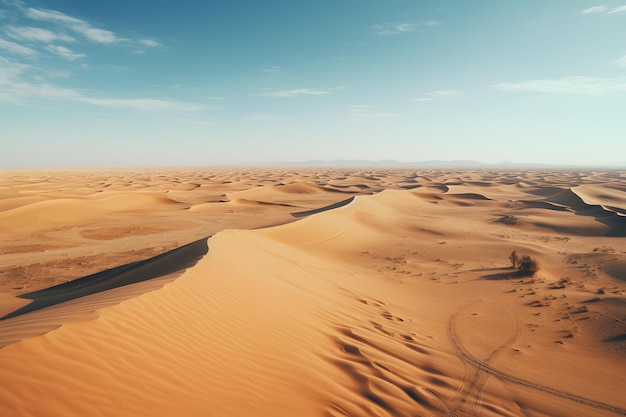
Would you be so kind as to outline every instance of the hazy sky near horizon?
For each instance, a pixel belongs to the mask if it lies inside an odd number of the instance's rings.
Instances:
[[[317,159],[476,160],[491,163],[506,161],[587,165],[604,165],[626,162],[626,1],[387,0],[121,0],[99,1],[69,0],[34,1],[0,0],[0,168],[19,167],[210,165],[253,164]]]

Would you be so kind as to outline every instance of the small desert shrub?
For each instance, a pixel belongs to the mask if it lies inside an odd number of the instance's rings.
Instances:
[[[518,269],[521,273],[525,275],[530,276],[534,275],[539,269],[539,265],[537,261],[533,258],[527,255],[523,255],[519,260],[518,265]]]
[[[539,265],[537,261],[533,258],[527,255],[523,255],[520,257],[515,250],[509,255],[509,260],[513,268],[517,268],[520,274],[526,276],[531,276],[535,274],[539,269]]]
[[[496,221],[508,225],[514,225],[518,223],[520,221],[519,220],[516,216],[510,215],[506,215],[501,217]]]

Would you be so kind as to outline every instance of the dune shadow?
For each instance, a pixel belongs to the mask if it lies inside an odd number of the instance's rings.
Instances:
[[[621,342],[626,341],[626,333],[621,333],[623,334],[618,335],[605,339],[602,340],[602,342]]]
[[[296,218],[304,217],[315,214],[345,206],[353,202],[355,198],[354,196],[345,200],[320,208],[306,211],[291,213],[291,217],[292,216]]]
[[[487,270],[499,270],[503,272],[483,275],[482,274],[481,278],[487,280],[505,280],[525,278],[529,276],[528,274],[522,271],[511,269],[513,268],[493,268]]]
[[[546,195],[544,199],[537,201],[520,200],[526,207],[573,212],[576,216],[592,217],[594,220],[607,226],[607,231],[602,235],[610,237],[626,237],[626,217],[615,211],[607,210],[607,208],[597,204],[589,204],[572,188],[559,190],[547,189],[548,193],[552,191],[558,191],[552,195]],[[542,225],[545,227],[549,227],[558,232],[571,232],[571,230],[548,225]]]
[[[19,298],[30,299],[31,303],[0,318],[0,320],[4,320],[97,293],[161,277],[184,270],[195,265],[208,251],[208,242],[205,238],[148,259],[127,264],[86,276],[75,280],[51,287],[18,296]]]

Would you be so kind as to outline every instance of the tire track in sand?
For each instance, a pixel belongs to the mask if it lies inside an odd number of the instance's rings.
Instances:
[[[455,409],[438,393],[432,389],[428,388],[429,387],[424,387],[424,391],[425,390],[430,393],[438,399],[446,409],[451,417],[458,417],[458,414],[457,414]]]
[[[464,374],[460,385],[455,395],[451,398],[450,402],[454,404],[466,404],[470,398],[475,399],[473,415],[479,416],[481,407],[483,394],[487,384],[490,374],[483,371],[464,362]],[[519,320],[509,308],[504,303],[504,306],[511,317],[513,325],[513,334],[496,347],[487,357],[482,360],[486,363],[492,363],[504,349],[518,341],[521,335],[521,327]],[[453,316],[455,322],[461,312],[476,304],[472,303],[461,308]],[[448,328],[448,334],[451,329]]]
[[[456,322],[461,312],[468,307],[464,307],[451,316],[448,322],[447,330],[449,339],[459,359],[465,364],[475,368],[479,371],[495,377],[501,380],[513,383],[533,390],[542,392],[585,405],[594,408],[610,412],[614,414],[626,416],[626,409],[616,406],[591,399],[580,395],[574,394],[551,387],[536,383],[502,371],[483,361],[472,355],[464,346],[456,330]]]

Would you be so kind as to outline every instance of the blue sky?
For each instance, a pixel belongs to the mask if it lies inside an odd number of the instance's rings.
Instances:
[[[474,159],[490,163],[506,161],[587,165],[606,165],[626,162],[626,1],[378,0],[216,0],[32,1],[0,0],[0,167],[248,165],[317,159],[392,159],[403,161]]]

